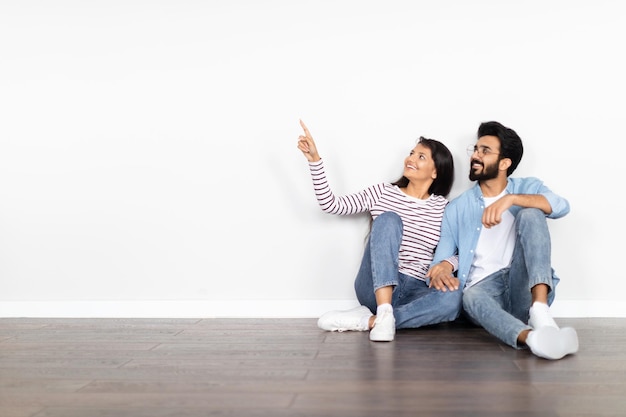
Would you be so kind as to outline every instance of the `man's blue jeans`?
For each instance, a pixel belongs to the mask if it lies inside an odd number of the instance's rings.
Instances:
[[[532,301],[531,288],[539,284],[545,284],[549,286],[548,304],[552,304],[555,294],[555,288],[559,280],[551,266],[551,245],[550,236],[545,215],[540,209],[521,209],[516,216],[516,242],[510,267],[499,270],[473,285],[465,289],[463,296],[463,308],[471,320],[510,346],[518,348],[517,337],[524,330],[532,328],[527,325]]]
[[[415,328],[454,320],[460,315],[462,294],[461,290],[443,292],[427,286],[426,282],[399,272],[398,260],[403,228],[401,217],[393,212],[385,212],[377,217],[373,222],[363,258],[355,282],[355,291],[360,304],[365,305],[375,314],[377,305],[374,293],[376,289],[386,286],[394,286],[392,304],[397,328]]]

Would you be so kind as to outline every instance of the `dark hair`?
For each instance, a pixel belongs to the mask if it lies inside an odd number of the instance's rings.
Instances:
[[[454,180],[454,162],[453,157],[449,149],[442,143],[436,140],[427,138],[420,136],[416,144],[421,144],[430,149],[437,173],[437,176],[427,191],[431,194],[439,195],[447,197],[451,190]],[[402,188],[407,187],[410,181],[404,175],[391,184]],[[374,219],[370,216],[369,223],[369,230],[366,236],[366,242],[369,235]]]
[[[437,175],[433,182],[430,186],[428,192],[430,193],[447,197],[451,190],[454,180],[454,164],[453,157],[449,149],[442,143],[436,140],[423,137],[418,138],[418,144],[422,144],[430,150],[435,164]],[[409,179],[403,176],[391,184],[403,188],[409,184]]]
[[[495,121],[481,123],[478,129],[477,136],[479,138],[488,135],[498,137],[500,144],[500,151],[499,160],[506,158],[509,158],[512,162],[507,171],[507,177],[511,175],[520,163],[523,153],[523,146],[522,141],[518,134],[513,130],[504,126],[500,123]]]

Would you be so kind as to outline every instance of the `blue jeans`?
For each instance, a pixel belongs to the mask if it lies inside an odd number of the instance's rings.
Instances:
[[[382,287],[393,286],[392,305],[397,328],[415,328],[454,320],[460,315],[462,294],[461,290],[443,292],[430,287],[423,281],[399,272],[398,260],[403,228],[403,224],[400,216],[393,212],[385,212],[377,217],[373,222],[358,274],[355,281],[355,291],[360,304],[367,307],[376,315],[377,304],[374,291]]]
[[[559,279],[555,274],[551,266],[551,242],[546,217],[541,210],[532,208],[519,210],[515,220],[516,240],[511,265],[492,274],[472,286],[465,289],[463,296],[463,308],[471,320],[510,346],[518,348],[517,337],[524,330],[532,328],[527,325],[532,301],[531,288],[539,284],[545,284],[549,286],[548,304],[552,304]]]

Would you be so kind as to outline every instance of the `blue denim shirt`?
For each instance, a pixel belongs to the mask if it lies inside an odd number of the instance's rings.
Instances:
[[[445,260],[452,263],[460,281],[460,288],[464,288],[474,256],[475,250],[482,227],[481,219],[485,204],[480,187],[477,182],[473,187],[452,200],[446,207],[441,228],[441,236],[431,266]],[[547,199],[552,209],[552,213],[546,217],[555,219],[562,217],[569,213],[570,208],[568,200],[554,193],[537,178],[529,177],[527,178],[508,178],[508,183],[506,189],[508,194],[541,194]],[[522,207],[513,205],[509,210],[515,217]]]

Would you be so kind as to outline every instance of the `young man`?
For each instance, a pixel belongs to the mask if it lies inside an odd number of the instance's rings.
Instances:
[[[463,289],[463,308],[470,319],[513,348],[528,346],[534,355],[547,359],[557,360],[578,350],[578,336],[573,328],[559,328],[549,312],[559,280],[551,266],[551,243],[546,218],[557,219],[569,213],[569,202],[554,193],[537,178],[509,178],[520,162],[523,152],[522,141],[515,131],[495,121],[483,123],[479,126],[476,145],[468,147],[470,158],[469,179],[477,183],[448,204],[445,210],[440,238],[428,276],[430,286],[443,291],[450,288]]]

